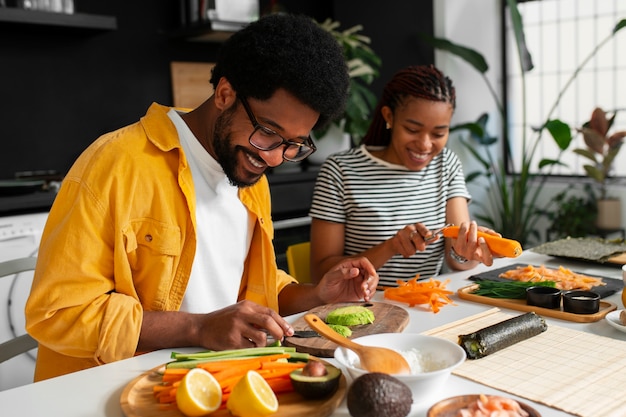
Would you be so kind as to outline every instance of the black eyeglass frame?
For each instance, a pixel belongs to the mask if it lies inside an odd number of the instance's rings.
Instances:
[[[238,97],[238,98],[242,104],[247,115],[254,128],[248,139],[249,143],[258,150],[269,151],[276,149],[281,146],[284,146],[282,156],[284,160],[291,162],[299,162],[305,159],[316,151],[317,149],[311,137],[307,136],[304,140],[304,142],[296,142],[292,139],[287,139],[272,129],[260,124],[257,120],[248,103],[245,97]],[[268,147],[261,146],[253,142],[252,138],[259,129],[266,135],[271,136],[276,136],[281,139],[281,142],[277,142]],[[303,154],[298,153],[296,158],[290,158],[285,155],[286,150],[293,146],[300,148],[309,147],[309,151],[303,151]]]

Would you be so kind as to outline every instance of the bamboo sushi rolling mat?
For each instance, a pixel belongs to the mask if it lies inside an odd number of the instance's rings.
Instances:
[[[626,417],[626,342],[549,324],[545,332],[480,359],[467,360],[453,372],[454,374],[503,391],[582,417]],[[515,316],[494,309],[424,332],[426,334],[447,339],[457,343],[459,334],[467,334]]]

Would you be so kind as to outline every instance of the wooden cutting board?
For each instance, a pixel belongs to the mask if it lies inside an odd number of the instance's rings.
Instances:
[[[409,314],[404,308],[391,304],[374,302],[340,303],[322,305],[307,312],[315,314],[324,320],[329,312],[340,307],[352,305],[362,305],[372,310],[375,317],[374,323],[351,327],[353,333],[350,339],[352,339],[372,334],[401,332],[405,329],[409,322]],[[311,354],[318,357],[334,357],[334,351],[338,345],[322,337],[305,338],[289,337],[284,339],[284,345],[296,347],[297,351]],[[293,323],[294,330],[312,330],[302,316]]]
[[[495,298],[477,295],[472,293],[479,287],[477,283],[460,289],[457,292],[459,298],[479,303],[526,312],[534,312],[542,316],[551,317],[574,322],[587,323],[599,321],[603,318],[610,312],[618,308],[615,304],[607,301],[601,300],[598,312],[593,314],[576,314],[567,312],[562,309],[551,309],[528,305],[524,299]]]
[[[157,367],[142,374],[126,385],[119,400],[125,417],[185,417],[175,406],[159,404],[154,396],[153,387],[161,382],[161,377],[156,374]],[[346,377],[342,374],[338,390],[332,396],[316,400],[308,400],[295,392],[286,393],[277,395],[279,406],[278,412],[271,415],[275,417],[299,417],[303,416],[320,417],[329,417],[339,405],[345,396],[347,385]],[[223,408],[211,414],[211,417],[233,417],[227,409]]]

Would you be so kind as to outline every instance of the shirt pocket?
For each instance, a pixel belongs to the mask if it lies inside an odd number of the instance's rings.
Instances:
[[[181,231],[178,226],[152,219],[143,218],[130,221],[123,231],[126,251],[130,268],[133,273],[133,281],[138,285],[144,280],[154,280],[158,277],[172,279],[175,266],[181,254],[182,243]]]

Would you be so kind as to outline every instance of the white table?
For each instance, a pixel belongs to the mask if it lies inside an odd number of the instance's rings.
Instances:
[[[120,397],[123,389],[129,382],[142,373],[170,360],[171,348],[48,380],[0,392],[0,403],[3,416],[86,417],[90,416],[123,417],[120,402]],[[421,332],[493,308],[490,306],[466,301],[454,296],[456,305],[444,306],[438,314],[408,307],[410,322],[405,332]],[[526,250],[521,257],[513,260],[498,259],[492,268],[502,267],[509,263],[531,263],[537,265],[557,266],[561,264],[583,273],[621,279],[621,269],[585,263],[568,262],[547,257]],[[492,393],[512,396],[453,375],[438,398],[433,398],[428,404],[414,405],[411,413],[411,417],[424,417],[429,406],[437,400],[461,394]],[[577,323],[555,319],[547,319],[549,325],[565,326],[582,331],[626,341],[626,334],[614,329],[603,320],[592,323]],[[452,278],[447,288],[455,291],[469,284],[467,277],[487,268],[482,265],[471,271],[459,272],[440,276],[438,279]],[[570,415],[521,398],[517,398],[537,409],[544,417],[557,417]],[[617,304],[619,310],[623,307],[620,292],[605,299]],[[332,416],[350,416],[344,401]],[[374,301],[383,301],[382,293],[377,293]],[[294,320],[301,315],[296,315],[290,318]],[[176,349],[193,351],[198,349]]]

